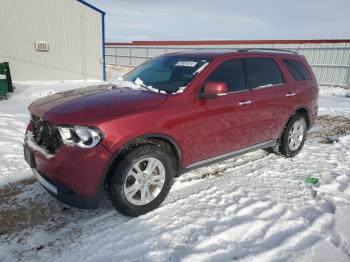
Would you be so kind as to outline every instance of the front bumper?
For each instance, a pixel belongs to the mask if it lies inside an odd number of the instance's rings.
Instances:
[[[70,189],[62,185],[56,183],[48,178],[41,175],[37,170],[33,168],[32,170],[33,174],[41,185],[52,195],[63,203],[77,208],[86,209],[94,209],[99,207],[99,202],[100,200],[98,195],[94,197],[81,197],[77,195]]]
[[[69,205],[81,208],[97,208],[99,199],[101,195],[101,179],[108,162],[111,158],[111,154],[102,144],[90,149],[78,148],[61,145],[55,154],[49,154],[33,140],[27,133],[24,141],[25,157],[32,169],[34,174],[39,182],[54,196],[61,201]],[[29,158],[28,151],[31,152]],[[32,158],[32,162],[27,160]]]

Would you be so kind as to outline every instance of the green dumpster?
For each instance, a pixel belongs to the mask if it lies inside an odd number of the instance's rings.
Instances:
[[[9,67],[5,64],[4,63],[0,63],[0,98],[3,98],[8,96],[9,89],[7,77],[7,69]]]
[[[12,84],[12,79],[10,71],[9,63],[7,62],[2,63],[5,64],[6,68],[6,74],[8,85],[8,91],[11,92],[9,93],[14,92],[14,88]]]

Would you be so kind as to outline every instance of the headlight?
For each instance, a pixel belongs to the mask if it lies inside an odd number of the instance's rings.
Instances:
[[[70,146],[75,146],[83,148],[91,148],[96,146],[101,140],[104,136],[102,132],[98,129],[93,127],[77,126],[70,127],[64,126],[59,126],[58,129],[63,143]]]

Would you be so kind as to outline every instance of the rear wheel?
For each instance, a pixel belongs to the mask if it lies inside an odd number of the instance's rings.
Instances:
[[[277,145],[272,149],[275,153],[283,155],[287,157],[293,157],[299,153],[303,147],[306,139],[307,127],[306,119],[303,115],[297,114],[290,119]]]
[[[159,146],[151,144],[147,144],[137,148],[125,155],[118,165],[110,182],[109,189],[109,193],[112,204],[119,212],[129,216],[138,216],[146,213],[158,207],[166,197],[171,187],[175,173],[174,162],[164,149]]]

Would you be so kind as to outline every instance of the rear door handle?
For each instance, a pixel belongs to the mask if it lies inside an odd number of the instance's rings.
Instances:
[[[296,95],[296,93],[294,92],[289,92],[285,95],[288,97],[291,97]]]
[[[250,104],[253,102],[250,100],[243,100],[239,102],[238,105],[241,106]]]

